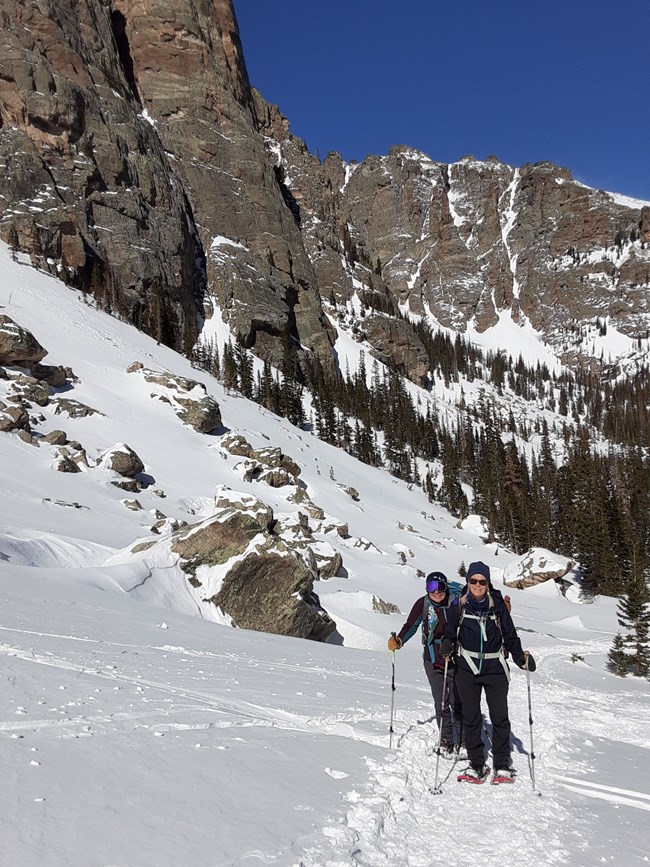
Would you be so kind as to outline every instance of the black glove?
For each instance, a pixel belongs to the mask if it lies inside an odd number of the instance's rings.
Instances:
[[[529,672],[534,672],[536,669],[536,664],[534,659],[530,652],[526,651],[519,657],[514,660],[518,667],[525,670],[527,668]]]
[[[451,638],[446,637],[442,639],[440,646],[440,654],[443,658],[452,656],[454,649],[454,643]]]

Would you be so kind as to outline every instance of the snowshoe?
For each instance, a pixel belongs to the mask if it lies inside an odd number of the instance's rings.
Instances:
[[[510,784],[515,782],[516,774],[516,770],[511,767],[509,768],[495,769],[491,782],[492,785],[505,784]]]
[[[479,766],[470,764],[466,769],[457,776],[457,782],[466,782],[476,784],[482,784],[487,778],[490,772],[490,768],[486,765]]]

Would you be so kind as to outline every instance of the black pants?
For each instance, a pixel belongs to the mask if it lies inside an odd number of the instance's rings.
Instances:
[[[443,689],[444,671],[434,667],[430,660],[424,659],[425,670],[431,689],[436,711],[436,718],[439,729],[442,725],[442,740],[454,743],[453,726],[456,730],[456,744],[461,743],[462,721],[460,702],[455,686],[455,670],[452,666],[448,666],[447,681],[447,687],[448,691],[444,701],[444,714],[443,710]],[[452,711],[453,710],[454,721],[452,725]]]
[[[510,737],[511,728],[508,713],[507,697],[509,685],[505,672],[475,675],[464,667],[459,667],[456,673],[455,683],[462,702],[464,737],[469,760],[472,764],[483,765],[485,758],[484,747],[482,739],[482,725],[481,696],[484,689],[492,727],[492,750],[494,769],[501,769],[510,767],[511,758]]]

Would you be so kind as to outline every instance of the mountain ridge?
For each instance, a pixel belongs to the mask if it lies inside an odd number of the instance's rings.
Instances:
[[[571,333],[577,324],[605,319],[632,339],[648,333],[650,206],[600,193],[571,180],[569,171],[544,163],[513,168],[493,160],[439,164],[404,145],[350,167],[332,153],[322,163],[289,133],[288,121],[250,86],[233,6],[229,0],[175,7],[166,0],[120,0],[109,7],[95,0],[78,3],[79,27],[66,26],[77,14],[68,0],[25,8],[14,0],[2,0],[3,26],[8,45],[0,88],[0,155],[6,171],[0,185],[0,235],[13,247],[30,253],[35,263],[96,297],[100,304],[188,355],[201,325],[195,316],[219,306],[234,334],[258,355],[279,366],[287,334],[330,365],[335,334],[322,306],[332,298],[347,302],[357,290],[378,292],[416,316],[431,315],[438,323],[462,332],[475,321],[480,331],[493,326],[501,312],[511,310],[514,321],[529,321],[563,360],[573,365],[599,363]],[[226,256],[213,254],[213,242],[221,236],[238,245]],[[395,342],[378,321],[370,342]],[[414,336],[402,333],[400,347]]]

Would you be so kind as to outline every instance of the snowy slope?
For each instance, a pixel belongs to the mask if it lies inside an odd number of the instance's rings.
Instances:
[[[72,367],[79,380],[67,394],[104,414],[72,420],[43,407],[39,432],[62,428],[86,447],[91,468],[74,476],[52,470],[52,448],[26,444],[13,434],[0,434],[0,760],[5,784],[0,790],[3,866],[30,867],[37,865],[305,865],[316,865],[646,864],[650,805],[650,737],[645,730],[650,684],[607,674],[604,658],[617,628],[614,600],[603,598],[588,606],[561,596],[554,583],[523,591],[509,589],[516,625],[540,667],[531,677],[538,798],[531,788],[526,677],[513,669],[510,700],[518,781],[514,787],[460,787],[449,764],[441,765],[442,797],[428,793],[435,776],[435,725],[417,637],[396,655],[395,740],[388,749],[391,661],[384,642],[423,590],[417,570],[442,569],[453,578],[461,561],[484,558],[498,579],[518,558],[482,543],[471,520],[462,528],[416,490],[355,460],[223,388],[174,353],[94,309],[56,281],[12,260],[0,250],[0,306],[50,351],[44,362]],[[225,426],[257,445],[278,445],[299,463],[311,498],[330,515],[349,524],[349,539],[322,534],[342,555],[346,575],[314,585],[324,606],[336,620],[345,646],[325,645],[229,628],[191,608],[182,579],[168,567],[164,589],[142,601],[140,566],[118,555],[139,538],[149,539],[156,508],[178,521],[209,514],[218,485],[265,498],[279,516],[297,512],[281,491],[242,481],[234,459],[219,448],[220,436],[205,436],[182,424],[165,403],[149,398],[153,388],[125,369],[133,361],[201,381],[219,402]],[[118,442],[126,442],[139,454],[156,483],[137,495],[145,511],[132,512],[95,459]],[[373,595],[399,606],[402,614],[382,615],[373,610]],[[356,503],[341,488],[351,484],[360,492]]]

